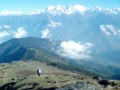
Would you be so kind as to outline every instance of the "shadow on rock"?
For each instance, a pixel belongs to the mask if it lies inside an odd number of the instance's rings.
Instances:
[[[12,83],[8,83],[0,87],[0,90],[16,90],[16,89],[12,87],[17,83],[15,82],[10,82]]]

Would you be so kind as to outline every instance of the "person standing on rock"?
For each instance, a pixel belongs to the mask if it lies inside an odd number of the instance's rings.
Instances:
[[[37,70],[38,77],[39,76],[40,76],[42,72],[40,66]]]

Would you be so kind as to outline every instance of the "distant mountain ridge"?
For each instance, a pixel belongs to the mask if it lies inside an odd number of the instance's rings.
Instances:
[[[96,75],[96,74],[86,69],[82,68],[79,67],[73,64],[67,59],[63,58],[56,54],[54,50],[53,49],[58,43],[58,42],[47,40],[49,39],[45,39],[34,37],[26,37],[28,38],[24,38],[18,39],[16,38],[9,40],[6,42],[0,45],[0,63],[9,63],[13,61],[21,61],[21,60],[25,61],[29,60],[38,61],[45,63],[49,65],[51,65],[55,67],[61,68],[61,69],[73,71],[81,73],[81,72],[86,73],[89,75]]]
[[[47,9],[42,12],[31,14],[17,14],[13,15],[9,14],[4,16],[5,15],[1,15],[0,18],[1,18],[0,23],[0,32],[1,38],[0,36],[1,42],[3,42],[10,39],[11,38],[16,38],[27,37],[31,36],[45,38],[58,41],[69,41],[71,40],[76,41],[89,42],[93,44],[95,50],[92,52],[98,53],[103,51],[107,52],[109,50],[120,50],[120,26],[119,28],[120,24],[118,23],[120,20],[120,10],[119,8],[113,9],[105,9],[98,7],[92,8],[88,8],[84,6],[80,5],[71,5],[68,7],[64,7],[59,5],[55,7],[53,6],[48,7],[48,9]]]
[[[103,8],[98,6],[89,8],[85,6],[78,4],[74,4],[76,5],[70,5],[66,7],[61,5],[53,6],[51,5],[47,8],[43,10],[39,9],[41,10],[37,10],[29,12],[16,11],[12,11],[6,10],[0,12],[1,17],[2,16],[13,15],[25,15],[23,14],[27,15],[38,14],[45,13],[49,13],[53,15],[67,14],[68,15],[75,13],[85,14],[83,13],[88,12],[96,11],[97,13],[97,11],[102,12],[106,12],[108,14],[118,14],[120,11],[120,9],[118,8]]]
[[[18,38],[14,41],[13,39],[13,45],[9,43],[2,47],[0,51],[1,53],[0,57],[0,61],[4,59],[7,62],[13,60],[18,60],[24,58],[36,58],[36,54],[35,52],[39,53],[43,51],[51,54],[51,53],[56,55],[58,57],[66,59],[64,60],[78,66],[79,67],[81,67],[89,69],[98,73],[103,73],[107,78],[110,74],[110,78],[115,76],[119,77],[120,73],[120,65],[119,67],[120,61],[120,23],[118,23],[120,20],[120,10],[119,8],[111,9],[97,7],[93,8],[88,8],[84,6],[80,5],[71,5],[67,7],[64,7],[59,5],[55,7],[53,6],[47,7],[49,8],[43,11],[39,11],[32,13],[22,14],[20,13],[16,14],[12,14],[12,12],[7,11],[8,15],[3,12],[0,16],[0,43],[1,43],[8,40],[12,38]],[[25,37],[30,37],[28,36],[38,37],[43,39],[40,40],[42,43],[37,42],[37,37],[36,39],[30,38],[32,39],[26,40]],[[20,56],[15,58],[17,55],[17,51]],[[16,41],[17,39],[19,42],[20,43],[16,42]],[[24,40],[19,38],[23,38],[24,36]],[[37,43],[33,43],[34,40]],[[42,51],[38,51],[39,48]],[[9,59],[8,56],[12,56]],[[104,73],[109,72],[106,74]],[[31,55],[31,57],[28,56]],[[9,49],[7,48],[10,47]]]
[[[63,57],[56,52],[59,47],[59,45],[62,43],[59,41],[51,41],[48,39],[39,38],[35,37],[26,37],[28,38],[23,38],[19,39],[15,38],[3,43],[3,44],[0,45],[0,62],[9,62],[23,60],[36,60],[42,62],[44,62],[50,65],[59,67],[60,68],[75,71],[73,70],[80,72],[78,71],[82,72],[81,71],[85,73],[97,75],[102,75],[103,77],[110,78],[119,79],[119,63],[114,63],[107,61],[101,60],[100,62],[101,57],[105,57],[104,56],[98,57],[95,56],[89,60],[81,60],[71,59],[64,57]],[[108,58],[107,55],[106,58]],[[103,68],[100,68],[101,67]]]
[[[48,39],[42,39],[33,37],[29,37],[27,38],[18,39],[16,38],[12,39],[0,45],[0,51],[1,55],[0,56],[0,60],[3,62],[15,60],[19,60],[23,58],[21,57],[24,56],[24,55],[28,49],[32,49],[30,50],[35,49],[48,50],[49,53],[50,49],[52,52],[53,43],[52,45],[52,41],[51,43]]]
[[[100,54],[99,53],[99,52],[108,50],[112,49],[113,50],[120,50],[119,41],[120,43],[120,30],[119,32],[120,26],[119,28],[120,24],[118,23],[120,20],[120,10],[118,9],[103,9],[98,7],[94,8],[88,8],[81,5],[76,5],[74,6],[70,6],[67,8],[60,6],[54,7],[52,6],[45,10],[44,12],[27,15],[25,14],[17,15],[13,15],[9,14],[5,16],[3,15],[0,16],[1,20],[0,21],[1,25],[0,23],[1,42],[3,42],[10,39],[11,38],[17,38],[26,37],[32,36],[45,38],[54,40],[59,41],[67,41],[71,40],[76,41],[89,42],[93,44],[95,49],[97,49],[93,52],[97,51],[96,53]],[[73,12],[69,14],[63,13],[67,11],[71,12]]]

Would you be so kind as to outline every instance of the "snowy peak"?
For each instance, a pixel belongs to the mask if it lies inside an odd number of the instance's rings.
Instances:
[[[51,13],[49,14],[54,14],[54,15],[62,13],[70,15],[68,14],[71,14],[77,12],[83,14],[87,9],[87,7],[77,4],[73,6],[71,5],[67,7],[66,7],[59,5],[55,6],[57,7],[51,6],[49,6],[47,10],[47,12]]]
[[[47,10],[44,12],[47,12],[53,15],[59,15],[62,14],[60,13],[69,15],[75,13],[84,14],[86,12],[94,12],[95,11],[100,12],[104,12],[110,14],[119,14],[120,12],[120,8],[103,8],[99,7],[89,8],[85,6],[78,4],[74,5],[70,5],[67,7],[59,5],[55,6],[57,7],[53,6],[49,6]]]
[[[55,6],[50,5],[47,9],[43,10],[39,9],[41,10],[31,11],[33,12],[26,11],[28,12],[16,11],[11,11],[5,10],[0,12],[0,16],[13,15],[23,15],[21,14],[30,15],[35,14],[48,13],[52,15],[57,15],[64,14],[68,15],[76,13],[84,14],[86,12],[95,12],[93,11],[102,12],[106,12],[110,14],[119,14],[120,12],[120,8],[105,8],[97,7],[89,8],[85,6],[78,4],[74,5],[70,5],[67,7],[59,5]]]

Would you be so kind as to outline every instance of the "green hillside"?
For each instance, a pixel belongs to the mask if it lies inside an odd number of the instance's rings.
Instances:
[[[46,64],[57,67],[64,70],[69,70],[73,72],[76,72],[81,73],[79,72],[85,73],[89,75],[96,75],[96,74],[88,70],[75,65],[71,62],[69,61],[71,60],[68,60],[59,56],[55,53],[54,52],[53,50],[52,52],[52,48],[55,48],[58,43],[59,42],[52,41],[46,40],[48,39],[44,39],[33,37],[27,37],[29,38],[16,39],[12,39],[0,45],[0,62],[4,62],[7,63],[9,62],[23,60],[21,61],[34,60],[46,63]]]
[[[33,61],[29,60],[30,61],[23,62],[23,61],[7,63],[1,63],[0,66],[0,90],[62,90],[60,89],[65,90],[99,90],[119,90],[118,83],[117,82],[117,86],[112,87],[114,86],[109,85],[106,87],[103,86],[98,83],[98,80],[92,79],[93,78],[86,75],[81,73],[82,74],[74,73],[69,71],[65,71],[53,66],[47,65],[46,63],[42,63],[37,61]],[[41,67],[42,71],[42,72],[41,76],[38,76],[36,72],[36,71],[38,67]],[[117,87],[118,89],[114,89]],[[6,88],[8,89],[5,89]]]

